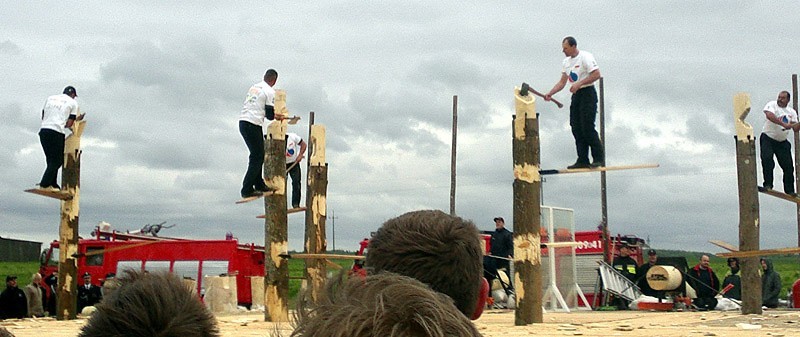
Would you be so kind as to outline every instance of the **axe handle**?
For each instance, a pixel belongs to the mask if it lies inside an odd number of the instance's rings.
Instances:
[[[541,97],[544,98],[545,96],[545,95],[532,88],[528,87],[530,88],[528,90],[536,95]],[[553,98],[550,100],[558,106],[558,108],[562,108],[563,106],[564,105],[557,100]]]

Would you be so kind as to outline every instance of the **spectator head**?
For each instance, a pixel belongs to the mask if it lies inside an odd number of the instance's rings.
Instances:
[[[17,287],[17,276],[13,275],[9,275],[6,277],[6,281],[7,287]]]
[[[85,285],[91,284],[91,274],[87,272],[85,273],[84,273],[82,277]]]
[[[326,290],[317,305],[301,300],[295,317],[293,337],[313,336],[318,337],[422,336],[439,337],[458,337],[482,336],[475,327],[454,304],[451,298],[432,289],[416,279],[388,272],[367,275],[364,279],[355,277],[345,280],[342,274],[328,282]]]
[[[37,273],[33,273],[35,274],[32,274],[31,283],[34,284],[38,284],[42,281],[42,277],[41,274]]]
[[[495,222],[497,230],[498,229],[504,228],[504,219],[501,217],[496,217],[492,220]]]
[[[706,255],[702,255],[700,259],[700,263],[699,264],[702,269],[708,269],[710,264],[710,260],[708,256]]]
[[[81,329],[80,337],[96,337],[107,336],[130,337],[159,336],[220,336],[214,317],[206,308],[195,293],[187,289],[176,275],[163,272],[146,273],[129,270],[118,279],[119,288],[105,297],[96,307],[96,311]]]
[[[657,253],[655,250],[651,249],[648,252],[648,262],[651,264],[653,264],[657,262]]]
[[[434,290],[450,296],[458,309],[468,317],[475,317],[477,307],[482,309],[483,304],[478,304],[481,293],[480,289],[484,281],[482,262],[483,251],[479,232],[474,224],[470,221],[435,210],[424,210],[411,212],[386,221],[374,235],[369,244],[369,250],[365,263],[368,269],[368,274],[387,271],[414,278],[428,285]]]

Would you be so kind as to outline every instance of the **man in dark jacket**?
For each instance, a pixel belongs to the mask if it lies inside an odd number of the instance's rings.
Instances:
[[[27,300],[23,290],[19,289],[17,285],[17,276],[9,275],[6,279],[7,288],[0,294],[0,319],[16,318],[20,319],[27,316]]]
[[[657,259],[658,259],[656,251],[651,248],[648,252],[648,263],[644,263],[636,269],[636,274],[637,284],[641,290],[643,295],[654,297],[659,297],[660,292],[652,289],[647,281],[646,276],[647,273],[651,267],[657,264]]]
[[[612,261],[612,266],[624,276],[633,282],[636,282],[636,272],[638,265],[636,261],[629,255],[632,253],[633,247],[628,244],[627,242],[623,242],[619,249],[619,255]]]
[[[498,277],[498,269],[506,269],[506,273],[508,273],[510,265],[509,259],[513,257],[513,233],[504,227],[504,218],[495,216],[494,221],[497,229],[491,233],[491,247],[490,252],[492,256],[484,256],[484,276],[491,286],[494,279]],[[505,290],[507,294],[513,293],[513,288],[510,283]]]
[[[718,278],[709,265],[710,261],[709,257],[706,255],[702,255],[699,264],[689,270],[688,274],[689,278],[688,282],[696,292],[697,298],[693,299],[693,304],[698,307],[699,310],[714,310],[718,302],[715,297],[720,289],[720,284]]]
[[[730,285],[734,286],[726,292],[725,291],[724,297],[739,300],[741,300],[741,278],[739,274],[738,274],[740,270],[738,258],[732,257],[727,259],[727,263],[730,270],[725,276],[722,285],[723,289]]]
[[[771,260],[769,260],[762,258],[761,263],[763,271],[762,278],[762,305],[771,308],[775,308],[779,305],[778,301],[781,288],[781,281],[780,276],[774,269]]]
[[[88,272],[83,275],[84,284],[79,286],[78,287],[78,299],[77,304],[79,313],[82,312],[83,308],[87,306],[93,306],[98,303],[99,303],[102,297],[100,287],[91,283],[91,276]]]

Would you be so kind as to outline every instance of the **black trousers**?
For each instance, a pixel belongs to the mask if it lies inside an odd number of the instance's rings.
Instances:
[[[777,158],[779,164],[783,172],[783,178],[784,192],[788,194],[795,192],[794,183],[794,171],[791,150],[791,143],[787,140],[779,142],[762,133],[759,138],[761,151],[760,156],[762,165],[764,181],[764,186],[773,186],[773,173],[775,166],[773,156]]]
[[[263,132],[261,126],[245,121],[239,121],[239,130],[246,144],[249,151],[248,166],[243,181],[243,185],[241,191],[242,195],[250,194],[256,190],[266,190],[266,186],[263,180],[262,175],[265,153]]]
[[[301,193],[301,172],[300,163],[293,166],[290,170],[289,167],[293,165],[287,163],[286,167],[288,171],[287,173],[291,179],[292,183],[292,207],[300,205]]]
[[[58,170],[63,166],[64,158],[65,135],[54,130],[42,128],[39,133],[39,137],[46,159],[47,166],[40,182],[40,187],[54,187],[58,186],[57,182]]]
[[[600,141],[599,136],[595,128],[595,123],[597,111],[597,93],[593,85],[579,90],[573,94],[570,107],[570,122],[571,130],[575,140],[576,150],[579,163],[589,163],[589,149],[591,148],[592,157],[594,161],[604,163],[605,159],[604,150]]]

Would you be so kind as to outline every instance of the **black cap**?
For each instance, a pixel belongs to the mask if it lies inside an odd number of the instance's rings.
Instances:
[[[648,255],[657,255],[656,251],[652,249],[651,248],[648,252]]]
[[[85,278],[86,277],[91,277],[91,274],[89,272],[85,272],[82,276]]]
[[[6,282],[8,282],[12,280],[16,280],[17,278],[17,276],[13,275],[8,275],[6,278]]]
[[[72,95],[76,96],[77,97],[76,89],[72,86],[68,86],[64,88],[63,94]]]
[[[110,272],[106,274],[105,278],[114,278],[116,277],[115,273],[111,272]]]
[[[504,222],[504,219],[501,217],[496,217],[492,220],[495,221],[499,221]]]

